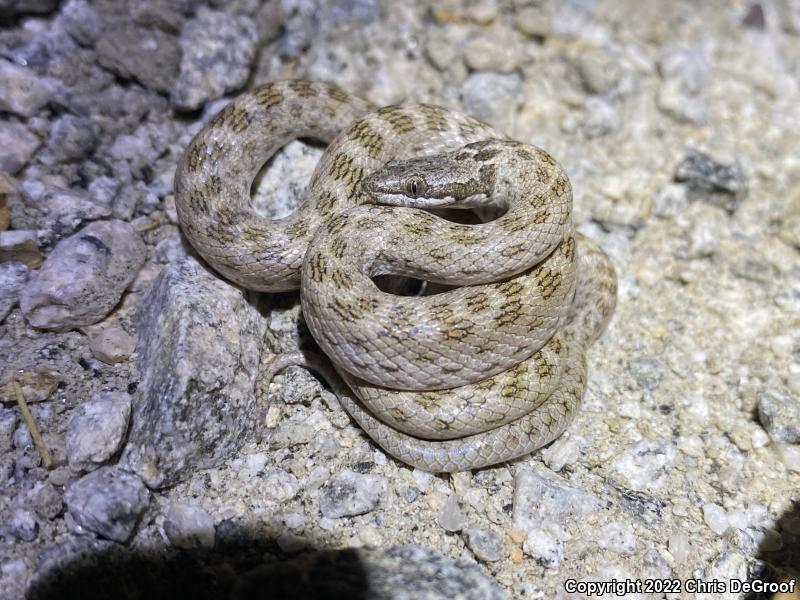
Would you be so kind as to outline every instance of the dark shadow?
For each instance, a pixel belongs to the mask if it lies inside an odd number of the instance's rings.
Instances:
[[[167,546],[133,549],[110,543],[100,543],[100,549],[80,551],[46,571],[32,584],[26,596],[26,600],[145,600],[178,599],[209,600],[214,599],[263,600],[361,600],[367,597],[366,569],[355,550],[305,550],[290,559],[272,539],[262,537],[247,527],[226,520],[217,527],[217,541],[213,550],[180,550]]]
[[[792,579],[798,581],[794,591],[800,590],[800,503],[795,502],[790,509],[779,518],[774,529],[781,535],[782,545],[776,549],[774,538],[765,538],[755,555],[758,567],[750,575],[750,581],[758,580],[775,584]],[[773,593],[752,591],[743,595],[743,600],[766,600],[773,597]]]

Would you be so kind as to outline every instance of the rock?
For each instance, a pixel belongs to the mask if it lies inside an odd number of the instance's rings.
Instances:
[[[800,210],[793,212],[791,212],[782,217],[780,221],[780,228],[778,232],[778,237],[787,244],[799,249],[800,249]]]
[[[61,22],[64,28],[71,37],[79,44],[83,46],[90,46],[94,44],[99,37],[102,31],[102,24],[101,19],[97,12],[87,0],[68,0],[63,5],[60,12]]]
[[[238,449],[255,425],[255,381],[266,322],[241,291],[207,272],[192,257],[180,262],[167,265],[155,280],[142,300],[136,317],[138,369],[142,376],[134,406],[134,420],[124,457],[149,486],[158,488],[174,484],[200,469],[216,466]]]
[[[597,543],[600,548],[607,549],[617,553],[626,554],[633,554],[636,548],[636,536],[633,528],[631,524],[626,522],[613,522],[604,526],[597,531]]]
[[[431,548],[415,545],[405,545],[379,549],[348,549],[336,552],[307,553],[291,561],[264,565],[244,574],[235,585],[230,600],[264,600],[278,596],[304,598],[363,598],[367,600],[403,600],[412,598],[422,600],[503,600],[504,596],[497,583],[477,565],[469,561],[448,559]]]
[[[105,317],[117,304],[126,288],[132,281],[145,260],[145,247],[139,236],[128,223],[114,220],[92,223],[75,234],[59,242],[21,294],[20,305],[23,313],[33,327],[61,331],[96,323]]]
[[[592,96],[587,99],[581,125],[588,137],[597,137],[611,133],[619,129],[620,125],[620,118],[614,106],[602,97]]]
[[[32,512],[24,509],[18,508],[12,512],[9,524],[9,528],[12,534],[22,541],[33,541],[38,536],[39,528],[39,524]]]
[[[668,548],[676,562],[681,563],[687,560],[691,551],[691,546],[689,536],[683,533],[675,533],[670,536],[668,540]]]
[[[54,92],[54,85],[50,80],[41,78],[32,70],[17,65],[4,59],[0,59],[0,111],[10,112],[25,117],[30,117],[34,115],[48,103]]]
[[[725,509],[720,505],[713,503],[708,503],[703,505],[703,517],[708,527],[718,535],[722,535],[727,530],[729,526],[728,518]]]
[[[674,468],[676,452],[674,444],[668,440],[649,440],[645,439],[617,455],[611,465],[612,469],[616,472],[623,485],[636,491],[651,492],[659,490],[668,484],[670,474]]]
[[[546,522],[540,527],[534,527],[528,530],[522,547],[524,552],[539,564],[549,568],[557,567],[563,560],[565,555],[564,544],[570,536],[564,527],[554,522]]]
[[[282,218],[290,214],[299,204],[306,192],[309,181],[322,154],[322,149],[295,139],[278,151],[271,160],[271,166],[260,173],[253,184],[252,205],[259,214],[274,219]]]
[[[52,520],[59,516],[62,512],[64,504],[62,491],[56,489],[52,483],[48,482],[37,482],[31,490],[26,495],[26,503],[35,511],[37,515],[43,519]]]
[[[132,537],[139,520],[149,504],[149,492],[140,479],[135,475],[112,466],[105,466],[86,475],[69,486],[65,495],[66,503],[72,517],[78,525],[105,538],[124,543]]]
[[[38,157],[39,161],[49,165],[83,160],[89,155],[98,142],[97,131],[92,121],[86,118],[67,114],[60,117],[53,123],[47,143],[46,149]]]
[[[468,41],[463,50],[464,60],[469,68],[475,71],[487,71],[501,73],[508,73],[518,68],[523,61],[522,45],[515,34],[504,29],[497,27],[483,31]]]
[[[663,112],[678,121],[701,125],[707,120],[709,112],[705,95],[711,71],[711,63],[705,52],[692,48],[670,48],[663,53],[659,61],[659,69],[663,80],[659,88],[656,100],[658,108]]]
[[[95,46],[100,64],[114,73],[125,79],[134,79],[149,89],[164,93],[169,92],[176,80],[181,62],[181,51],[176,38],[159,29],[143,27],[127,21],[120,21],[105,30],[100,36]]]
[[[70,415],[66,436],[66,447],[67,457],[70,467],[77,472],[94,470],[110,460],[120,448],[128,428],[131,410],[131,397],[125,392],[104,392],[96,395],[74,409]]]
[[[0,408],[0,454],[4,454],[10,452],[13,447],[13,436],[18,423],[17,415],[14,409],[8,409]]]
[[[552,13],[553,9],[549,3],[541,3],[521,8],[514,16],[513,21],[514,27],[522,33],[529,36],[537,38],[544,38],[549,37],[552,32]]]
[[[6,17],[24,14],[45,14],[55,10],[58,4],[59,0],[0,0],[0,17]]]
[[[769,434],[773,441],[794,444],[800,444],[800,401],[786,390],[782,389],[766,390],[759,395],[758,413],[759,420]]]
[[[56,186],[44,184],[38,181],[28,180],[22,184],[21,194],[11,198],[12,221],[15,229],[31,229],[46,230],[54,239],[60,239],[73,233],[82,226],[92,221],[111,217],[110,207],[95,203],[83,193]]]
[[[175,502],[170,505],[165,513],[164,530],[171,544],[176,547],[189,549],[196,548],[212,549],[214,545],[215,537],[214,518],[198,506],[180,502]]]
[[[622,69],[618,58],[605,48],[588,48],[578,56],[577,69],[586,90],[593,94],[610,94],[617,86],[622,76]]]
[[[29,161],[41,144],[39,138],[32,133],[22,124],[4,120],[0,122],[0,169],[13,175],[22,169]]]
[[[522,80],[518,74],[474,73],[465,80],[461,91],[462,99],[466,112],[490,123],[495,124],[503,130],[511,131],[522,92]]]
[[[59,372],[45,367],[39,367],[22,373],[16,372],[7,374],[0,379],[0,402],[16,402],[16,397],[12,380],[16,380],[19,384],[27,403],[37,403],[46,401],[64,379]]]
[[[627,369],[641,389],[647,392],[651,392],[658,388],[667,371],[663,364],[656,359],[648,356],[642,356],[631,359],[627,366]]]
[[[197,110],[207,102],[221,97],[225,94],[240,89],[246,82],[250,73],[250,67],[255,57],[258,41],[258,33],[254,21],[246,16],[211,10],[201,7],[195,17],[184,25],[179,39],[183,55],[180,64],[180,73],[170,95],[171,103],[180,110]]]
[[[20,262],[10,261],[0,263],[0,323],[2,323],[19,300],[19,294],[27,282],[29,270],[27,266]]]
[[[795,444],[775,443],[774,445],[779,456],[785,467],[795,472],[800,472],[800,446]]]
[[[469,528],[464,531],[464,538],[466,543],[469,548],[478,559],[484,562],[496,562],[503,556],[503,546],[501,536],[494,530],[478,528]]]
[[[118,327],[107,327],[92,337],[90,343],[90,348],[94,356],[99,360],[108,364],[114,364],[122,362],[128,359],[135,349],[136,343],[136,338],[130,335],[122,329]]]
[[[353,516],[367,513],[378,507],[382,497],[386,496],[387,482],[383,477],[377,475],[361,474],[348,469],[344,469],[338,473],[323,487],[320,499],[320,509],[324,517],[331,518],[338,518],[346,516]]]
[[[465,519],[460,507],[456,494],[451,494],[440,511],[437,516],[437,520],[441,527],[447,531],[452,532],[460,532],[464,526]]]
[[[675,180],[686,184],[689,201],[700,199],[711,204],[719,206],[733,213],[747,194],[748,190],[748,181],[739,163],[728,165],[721,164],[706,154],[693,149],[689,149],[684,160],[677,166],[675,174]]]
[[[42,263],[42,257],[39,247],[39,236],[36,230],[14,230],[12,231],[0,231],[0,263],[13,262],[21,263],[30,268],[36,268]]]

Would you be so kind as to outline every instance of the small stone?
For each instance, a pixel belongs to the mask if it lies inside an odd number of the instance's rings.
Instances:
[[[16,380],[19,384],[26,402],[31,403],[45,402],[64,379],[59,372],[45,367],[37,367],[37,368],[19,373],[8,374],[0,379],[0,402],[16,402],[16,396],[12,380]]]
[[[54,92],[53,84],[49,80],[43,79],[30,69],[22,67],[4,59],[0,59],[0,111],[10,112],[25,117],[33,116],[48,103]]]
[[[522,61],[522,49],[514,33],[500,28],[492,28],[469,40],[463,50],[463,57],[468,67],[475,71],[487,71],[501,73],[508,73],[516,69]]]
[[[783,216],[780,221],[780,227],[778,231],[779,238],[787,244],[796,248],[800,249],[800,211],[796,211]]]
[[[320,509],[324,517],[331,519],[368,513],[375,509],[386,494],[387,483],[383,477],[378,475],[360,474],[348,469],[344,469],[338,473],[323,487],[320,502]]]
[[[704,520],[708,527],[718,535],[722,534],[729,528],[729,523],[726,511],[720,505],[713,503],[708,503],[703,506],[703,514]]]
[[[614,522],[606,525],[597,532],[597,541],[599,547],[623,554],[632,554],[636,548],[636,535],[630,523],[622,522]]]
[[[215,540],[214,518],[199,506],[181,502],[173,502],[168,508],[165,514],[164,530],[170,542],[174,546],[187,549],[198,548],[209,549],[213,548]]]
[[[33,541],[38,536],[39,528],[39,524],[32,512],[24,509],[15,509],[12,514],[9,523],[10,531],[19,539],[25,541]]]
[[[169,92],[177,77],[181,58],[181,51],[176,38],[157,28],[147,28],[125,21],[121,21],[106,29],[98,39],[95,47],[100,65],[125,79],[135,79],[144,86],[156,92]]]
[[[66,436],[66,450],[70,467],[76,471],[87,471],[95,469],[107,462],[121,447],[128,425],[131,409],[131,398],[127,393],[117,392],[105,392],[96,395],[73,410],[70,416]]]
[[[292,498],[299,492],[301,485],[298,479],[290,473],[278,467],[273,467],[264,470],[263,477],[268,497],[277,502],[285,502]]]
[[[711,62],[704,52],[693,48],[669,48],[660,56],[659,69],[663,80],[659,88],[656,100],[658,108],[663,112],[679,122],[686,122],[698,125],[704,124],[708,117],[709,111],[705,95],[711,71]]]
[[[700,199],[711,204],[719,206],[730,212],[735,211],[748,192],[748,181],[740,165],[736,164],[725,165],[715,160],[708,155],[693,149],[689,149],[684,160],[677,166],[674,179],[679,182],[684,182],[689,193],[689,200]]]
[[[674,559],[677,564],[683,564],[688,560],[691,549],[691,546],[689,538],[686,534],[680,533],[675,533],[670,536],[668,540],[668,548]]]
[[[465,519],[460,507],[458,499],[455,494],[451,494],[440,511],[437,516],[437,520],[440,526],[447,531],[452,532],[460,532],[464,525]]]
[[[464,531],[464,535],[466,543],[469,548],[478,559],[484,562],[496,562],[503,556],[503,546],[501,536],[493,530],[478,528],[469,528]]]
[[[17,426],[18,420],[15,410],[11,409],[6,409],[0,408],[0,454],[4,454],[10,452],[13,447],[13,436]]]
[[[760,422],[774,441],[795,444],[800,443],[800,399],[796,398],[785,389],[772,389],[764,392],[759,395],[758,413]]]
[[[617,474],[622,484],[636,491],[647,492],[658,491],[668,484],[675,462],[676,450],[673,444],[668,440],[650,440],[644,439],[620,454],[612,463],[612,468]]]
[[[514,17],[513,22],[514,27],[521,32],[526,35],[537,38],[545,38],[549,37],[552,31],[552,9],[550,3],[543,3],[530,6],[526,6],[517,12]]]
[[[170,99],[173,105],[182,110],[196,110],[208,102],[240,88],[246,83],[250,73],[251,64],[255,58],[258,41],[257,27],[251,18],[201,7],[194,18],[183,26],[180,38],[182,53],[179,76],[171,92]]]
[[[587,99],[581,125],[583,129],[588,137],[597,137],[609,134],[619,129],[620,125],[620,119],[616,110],[612,104],[604,98],[597,96],[592,96]]]
[[[504,129],[511,130],[514,122],[522,91],[522,81],[519,75],[515,73],[508,74],[486,73],[473,73],[465,80],[461,91],[463,104],[468,113]]]
[[[781,443],[776,443],[775,447],[784,465],[789,469],[796,472],[800,472],[800,446],[798,445]]]
[[[622,76],[622,69],[618,59],[605,48],[588,48],[578,57],[577,68],[585,88],[589,92],[593,94],[608,94],[616,88]]]
[[[565,530],[560,526],[554,523],[546,523],[544,527],[540,528],[531,528],[523,544],[523,552],[535,559],[540,565],[550,568],[556,567],[561,563],[564,558],[564,543],[569,537]]]
[[[23,313],[32,326],[43,329],[62,331],[95,323],[104,318],[114,308],[144,262],[145,247],[140,238],[128,223],[113,220],[93,223],[88,225],[72,236],[60,241],[21,294],[20,305]]]
[[[39,248],[39,238],[36,231],[28,230],[13,230],[11,231],[0,231],[0,263],[5,263],[11,261],[22,263],[29,268],[33,269],[39,266],[42,262],[42,255]]]
[[[139,520],[149,504],[149,492],[140,479],[135,475],[112,466],[105,466],[86,475],[69,486],[64,496],[71,515],[78,525],[105,538],[124,543],[131,539]]]
[[[108,364],[114,364],[122,362],[128,359],[135,349],[137,339],[118,327],[107,327],[91,338],[90,344],[90,348],[94,356],[99,360]]]
[[[78,161],[85,159],[99,142],[95,125],[87,118],[66,114],[58,118],[52,125],[46,148],[37,159],[41,162],[48,165]]]
[[[100,17],[96,11],[87,0],[69,0],[63,4],[61,11],[61,21],[68,34],[79,44],[85,46],[92,46],[102,33],[102,22]]]
[[[64,505],[62,492],[49,482],[37,482],[31,490],[26,495],[27,500],[38,516],[44,519],[52,520],[59,516],[62,512]]]
[[[27,282],[29,270],[27,266],[20,262],[10,261],[0,263],[0,323],[2,323],[19,300],[19,294]]]
[[[45,14],[55,10],[58,4],[58,0],[0,0],[0,17],[5,17],[26,14]]]
[[[24,125],[9,121],[0,121],[0,169],[13,175],[22,169],[29,161],[41,144],[39,138],[28,130]]]

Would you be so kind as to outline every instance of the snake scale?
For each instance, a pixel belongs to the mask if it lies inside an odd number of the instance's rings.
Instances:
[[[223,276],[248,289],[273,292],[300,288],[303,313],[313,336],[337,372],[299,352],[274,358],[266,377],[294,363],[324,371],[345,409],[376,443],[401,461],[432,472],[451,472],[483,467],[527,454],[556,438],[577,413],[586,383],[586,349],[602,333],[615,308],[616,275],[608,257],[591,241],[575,232],[571,219],[572,189],[561,166],[542,149],[509,139],[477,119],[437,106],[425,104],[379,107],[326,83],[293,80],[265,84],[235,99],[206,124],[189,145],[176,173],[176,204],[181,227],[197,251]],[[311,178],[305,197],[292,215],[274,221],[258,215],[250,204],[250,187],[259,170],[277,150],[295,138],[315,138],[328,144]],[[428,296],[410,297],[383,292],[374,279],[383,275],[404,276],[447,286]],[[442,213],[443,208],[458,214],[492,212],[495,218],[473,222]]]

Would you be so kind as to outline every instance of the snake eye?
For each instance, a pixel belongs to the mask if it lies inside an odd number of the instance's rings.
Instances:
[[[427,186],[423,179],[416,177],[411,177],[406,181],[405,186],[405,190],[407,195],[413,198],[416,198],[421,195],[425,193]]]

